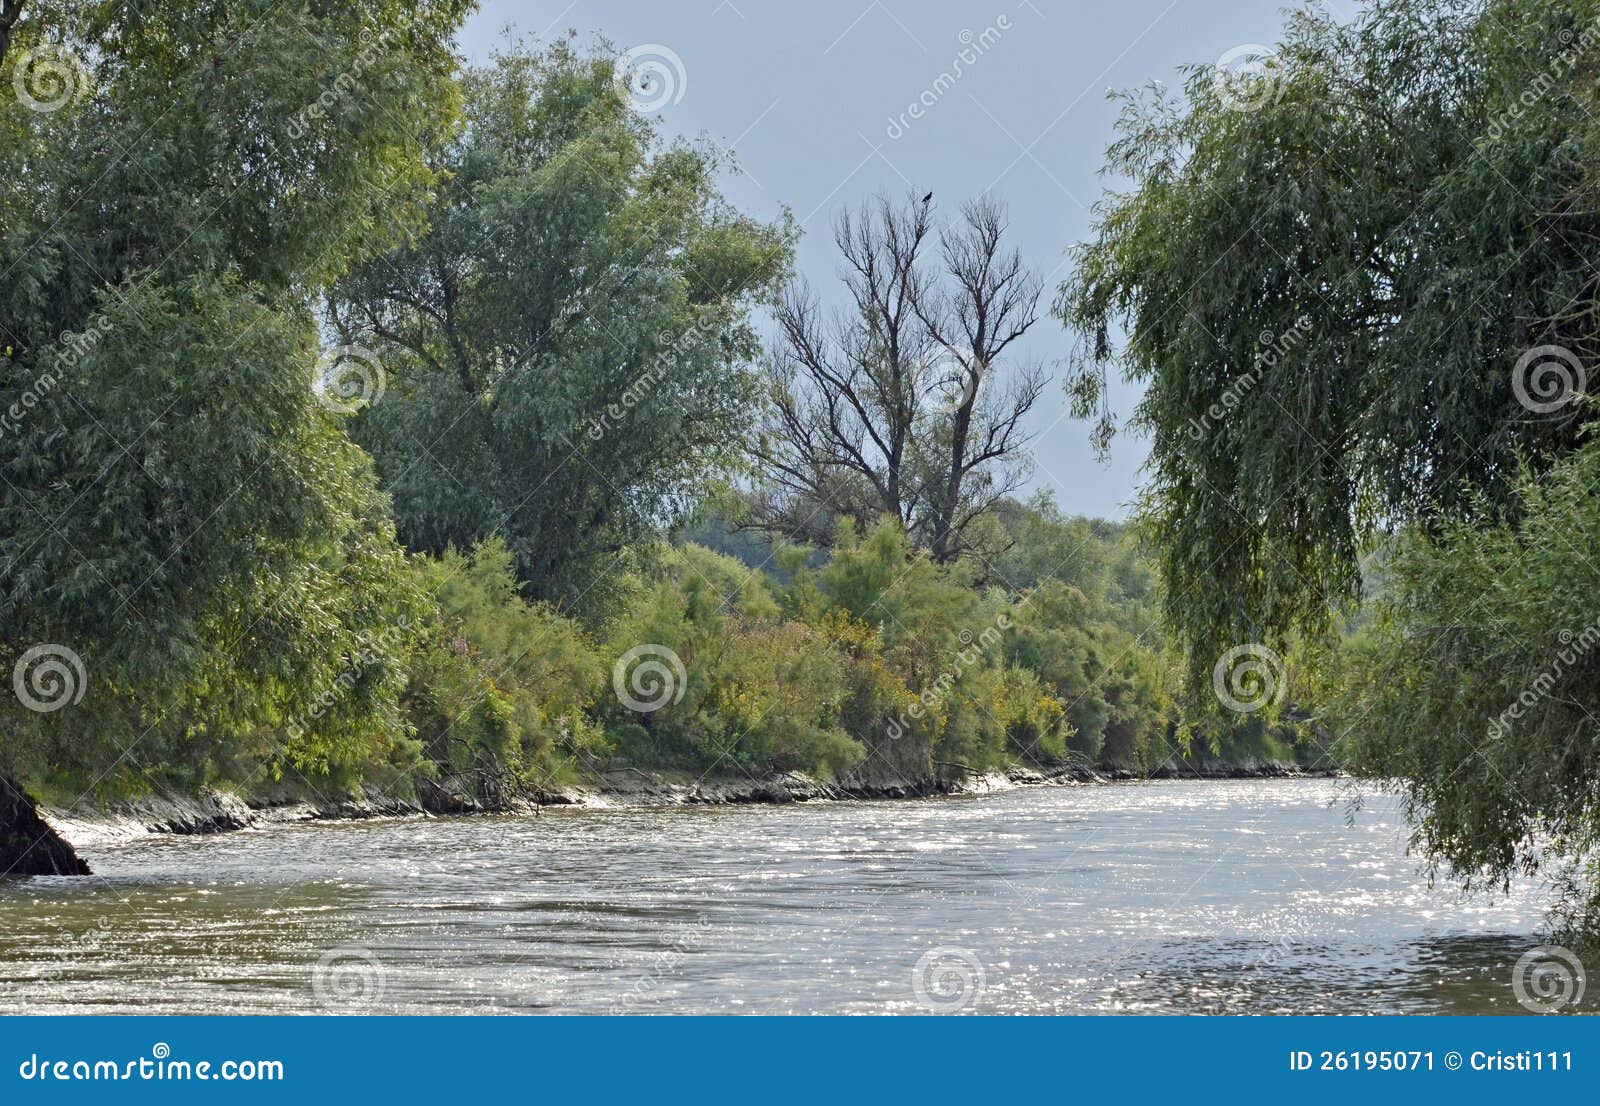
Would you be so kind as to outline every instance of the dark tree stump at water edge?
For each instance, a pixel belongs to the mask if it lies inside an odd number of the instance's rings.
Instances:
[[[78,857],[71,845],[59,837],[40,815],[36,804],[11,778],[0,775],[0,876],[63,875],[91,875],[88,865]]]

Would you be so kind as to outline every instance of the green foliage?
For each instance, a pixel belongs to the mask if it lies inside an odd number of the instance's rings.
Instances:
[[[1079,413],[1100,412],[1102,442],[1113,429],[1103,397],[1112,365],[1146,388],[1133,419],[1153,440],[1144,512],[1159,560],[1166,610],[1199,686],[1228,647],[1258,641],[1318,663],[1309,686],[1347,738],[1345,752],[1362,771],[1400,780],[1426,856],[1473,882],[1496,884],[1565,856],[1573,915],[1590,931],[1600,927],[1600,867],[1594,862],[1594,659],[1580,636],[1597,624],[1587,558],[1597,527],[1592,403],[1536,410],[1526,400],[1565,399],[1600,351],[1592,243],[1600,231],[1595,84],[1600,7],[1594,0],[1381,0],[1348,23],[1316,11],[1293,14],[1264,88],[1246,89],[1253,111],[1236,104],[1240,89],[1197,67],[1180,103],[1158,90],[1127,100],[1109,166],[1133,185],[1108,201],[1056,308],[1085,338],[1072,388]],[[1258,715],[1197,725],[1195,736],[1212,748],[1284,750],[1297,728]],[[1560,347],[1566,382],[1537,377],[1539,346]],[[1361,612],[1354,606],[1374,579],[1383,595]]]
[[[746,564],[693,543],[661,546],[658,534],[706,509],[730,509],[761,392],[753,317],[787,273],[793,228],[740,216],[716,189],[727,156],[709,147],[666,141],[616,93],[608,47],[512,48],[486,68],[461,71],[449,49],[463,0],[152,4],[75,0],[27,11],[7,49],[57,46],[79,59],[76,93],[57,111],[30,110],[4,81],[0,139],[12,181],[0,196],[0,642],[11,659],[42,643],[69,650],[85,670],[82,703],[40,714],[12,695],[0,700],[0,770],[76,791],[301,782],[317,790],[374,784],[401,792],[432,779],[492,802],[569,783],[577,770],[629,762],[755,773],[795,770],[835,779],[880,772],[914,781],[1084,753],[1145,765],[1170,722],[1163,652],[1145,639],[1158,589],[1125,528],[1065,517],[1047,497],[1011,504],[1000,480],[976,476],[984,516],[958,541],[913,542],[897,521],[844,520],[831,551],[738,540],[720,525],[705,531]],[[1016,338],[1032,320],[1032,283],[998,246],[998,208],[971,207],[964,272],[990,301],[1022,294],[1027,318],[1000,329]],[[353,417],[322,405],[322,322],[382,361],[388,388]],[[1038,390],[1032,374],[994,413],[967,405],[948,430],[1010,449]],[[995,355],[1009,343],[985,312],[927,303]],[[638,657],[657,657],[674,684],[648,709],[626,695]],[[955,526],[948,493],[935,530]]]
[[[1164,631],[1160,622],[1158,581],[1133,527],[1105,520],[1068,517],[1062,513],[1049,492],[1040,492],[1024,503],[1008,503],[999,511],[1007,539],[1005,552],[983,565],[990,579],[1019,594],[1052,579],[1070,585],[1085,596],[1095,617],[1102,618],[1137,635]]]
[[[1085,337],[1073,390],[1080,413],[1104,411],[1105,375],[1114,364],[1146,389],[1133,418],[1153,441],[1145,511],[1155,537],[1168,611],[1202,682],[1218,654],[1245,640],[1281,645],[1295,631],[1326,632],[1331,608],[1359,597],[1358,555],[1375,528],[1441,511],[1463,517],[1508,499],[1508,480],[1520,455],[1541,466],[1575,446],[1580,418],[1531,418],[1514,396],[1512,373],[1525,350],[1548,343],[1590,359],[1598,349],[1591,241],[1600,228],[1596,196],[1594,0],[1539,3],[1381,0],[1347,23],[1314,9],[1292,14],[1266,89],[1248,90],[1258,111],[1237,106],[1238,90],[1206,66],[1192,71],[1181,103],[1159,89],[1127,99],[1107,168],[1133,185],[1101,206],[1096,236],[1077,252],[1078,271],[1061,289],[1056,312]]]
[[[1007,725],[1002,713],[1001,674],[998,664],[1007,606],[1002,594],[983,595],[970,588],[966,567],[937,565],[926,550],[913,551],[908,537],[898,525],[885,521],[858,542],[848,525],[841,525],[831,561],[817,574],[826,610],[873,627],[881,649],[882,662],[904,686],[906,696],[919,696],[927,710],[920,719],[914,713],[899,724],[912,735],[909,741],[886,729],[883,734],[904,747],[896,750],[896,767],[911,767],[925,775],[950,766],[992,767],[1002,759]]]
[[[1358,768],[1372,774],[1397,778],[1418,825],[1419,841],[1429,858],[1474,881],[1500,885],[1514,873],[1569,862],[1576,867],[1569,907],[1588,933],[1600,928],[1594,893],[1600,810],[1593,783],[1600,774],[1600,575],[1589,553],[1600,539],[1600,440],[1593,438],[1540,476],[1525,472],[1514,484],[1515,520],[1483,525],[1443,522],[1434,533],[1414,529],[1398,545],[1389,564],[1392,591],[1372,622],[1344,644],[1329,669],[1330,697]]]
[[[627,759],[698,768],[740,765],[751,771],[792,768],[838,778],[852,768],[922,779],[997,768],[1013,760],[1052,763],[1067,755],[1068,719],[1082,720],[1086,752],[1097,755],[1109,735],[1108,755],[1131,764],[1166,724],[1165,672],[1151,652],[1123,630],[1093,620],[1083,595],[1053,580],[1020,599],[973,588],[963,566],[938,566],[890,520],[858,539],[844,526],[830,558],[818,565],[809,551],[788,546],[776,551],[787,583],[781,584],[693,544],[673,550],[663,561],[666,575],[635,578],[620,617],[606,626],[604,655],[617,659],[622,681],[644,648],[669,652],[683,667],[668,686],[682,695],[643,711],[603,695],[599,715]],[[637,698],[659,689],[641,678]]]
[[[1017,609],[1016,630],[1007,647],[1007,660],[1015,666],[1038,676],[1054,697],[1065,704],[1071,735],[1067,744],[1087,757],[1125,766],[1142,763],[1142,754],[1163,730],[1170,710],[1169,675],[1159,654],[1124,630],[1092,618],[1090,601],[1077,589],[1055,580],[1047,580],[1025,596]]]
[[[416,563],[437,612],[411,662],[406,714],[432,763],[481,794],[503,787],[546,789],[563,777],[570,761],[609,751],[606,741],[590,719],[590,711],[604,684],[605,668],[584,630],[542,605],[525,603],[518,593],[511,553],[499,539],[489,539],[467,555],[451,550],[439,559],[419,558]]]
[[[401,537],[411,548],[436,553],[498,533],[506,540],[528,592],[586,613],[602,607],[620,550],[684,513],[719,472],[739,463],[758,382],[748,364],[758,349],[749,309],[769,296],[788,267],[790,230],[754,222],[731,209],[715,188],[726,157],[710,148],[661,141],[654,123],[632,110],[613,86],[613,52],[560,40],[538,53],[514,45],[489,66],[465,72],[466,126],[433,155],[431,164],[443,178],[425,233],[391,254],[359,267],[335,288],[330,317],[347,340],[372,347],[387,368],[390,392],[357,419],[353,431],[392,490]]]
[[[26,14],[12,49],[49,42],[78,59],[77,94],[54,111],[31,111],[4,81],[0,142],[21,187],[6,190],[0,233],[1,406],[10,416],[0,437],[0,637],[9,656],[46,642],[73,650],[85,668],[82,705],[36,714],[5,698],[3,760],[104,785],[300,773],[337,784],[415,770],[418,756],[398,712],[410,634],[422,614],[369,463],[312,395],[317,330],[306,301],[346,265],[403,234],[433,178],[406,119],[453,113],[448,41],[464,8],[459,2],[293,5],[250,0],[178,5],[67,4]],[[359,65],[360,93],[334,96],[314,119],[300,115]]]
[[[623,751],[638,760],[706,768],[718,766],[756,771],[799,770],[839,776],[860,761],[863,749],[841,728],[844,659],[816,629],[802,622],[780,619],[778,603],[764,577],[702,547],[688,546],[672,550],[663,560],[664,573],[657,579],[632,581],[632,593],[620,616],[607,629],[607,655],[616,658],[622,689],[633,688],[641,701],[656,702],[650,678],[636,668],[635,653],[642,645],[668,651],[683,667],[683,675],[664,674],[667,701],[655,710],[637,711],[612,696],[602,715],[617,732]]]

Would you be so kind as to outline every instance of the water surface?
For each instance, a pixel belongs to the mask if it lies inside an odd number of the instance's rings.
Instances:
[[[0,1011],[99,1013],[885,1012],[1520,1013],[1509,982],[1513,962],[1534,943],[1545,903],[1533,885],[1493,901],[1430,886],[1405,850],[1405,825],[1390,800],[1372,797],[1352,812],[1348,785],[1332,781],[1170,781],[1097,787],[1038,787],[939,800],[637,810],[551,810],[529,817],[395,820],[283,827],[203,838],[149,837],[87,851],[98,875],[90,880],[36,879],[0,885]]]

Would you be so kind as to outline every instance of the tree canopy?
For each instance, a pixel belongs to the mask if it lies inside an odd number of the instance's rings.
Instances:
[[[1476,884],[1504,885],[1512,875],[1562,865],[1571,919],[1591,937],[1600,926],[1595,653],[1600,627],[1590,552],[1600,538],[1589,370],[1600,350],[1593,248],[1600,225],[1596,101],[1600,72],[1600,6],[1590,0],[1541,3],[1380,0],[1348,24],[1316,11],[1295,14],[1271,62],[1245,83],[1208,68],[1192,71],[1181,100],[1157,88],[1127,101],[1109,165],[1132,185],[1107,201],[1055,308],[1084,338],[1072,390],[1081,412],[1099,411],[1103,443],[1114,427],[1103,397],[1112,365],[1147,387],[1132,420],[1153,442],[1144,510],[1160,564],[1166,610],[1201,684],[1231,647],[1293,644],[1312,670],[1304,690],[1338,734],[1344,762],[1403,791],[1424,855]]]
[[[0,117],[11,181],[0,218],[0,380],[11,415],[0,442],[0,634],[18,653],[43,641],[80,659],[93,710],[36,713],[7,698],[6,726],[56,766],[163,764],[176,742],[196,746],[186,764],[250,753],[256,763],[353,770],[401,754],[396,650],[383,650],[337,709],[294,731],[289,725],[365,649],[373,627],[402,623],[413,599],[370,464],[311,390],[320,345],[310,299],[349,263],[414,227],[433,176],[405,119],[454,112],[450,43],[463,3],[298,5],[249,1],[182,5],[79,3],[28,12],[11,30],[8,51],[16,67]],[[339,73],[355,74],[360,94],[325,95]]]
[[[392,493],[400,536],[414,550],[464,549],[493,533],[504,534],[528,593],[575,606],[609,572],[624,546],[683,515],[717,473],[738,465],[758,384],[752,364],[758,343],[748,315],[788,270],[791,232],[785,225],[762,225],[732,210],[717,190],[726,157],[709,147],[662,141],[654,122],[634,111],[616,88],[612,50],[563,39],[540,51],[512,45],[488,66],[464,72],[465,127],[445,140],[429,163],[442,179],[423,235],[352,270],[332,291],[329,314],[343,341],[371,351],[386,371],[387,393],[357,416],[353,430]]]
[[[1347,24],[1314,9],[1290,14],[1285,39],[1256,78],[1230,78],[1212,66],[1192,69],[1181,98],[1158,87],[1127,97],[1107,168],[1130,185],[1101,203],[1094,237],[1076,250],[1077,271],[1059,290],[1056,312],[1084,337],[1071,387],[1080,414],[1099,414],[1102,443],[1115,425],[1103,397],[1113,366],[1146,388],[1131,420],[1152,442],[1144,507],[1155,531],[1170,618],[1192,647],[1198,676],[1230,645],[1328,628],[1330,610],[1360,597],[1360,557],[1376,534],[1409,521],[1507,508],[1519,456],[1540,467],[1573,447],[1587,414],[1566,402],[1581,385],[1573,366],[1598,352],[1592,248],[1600,223],[1595,201],[1596,6],[1586,0],[1535,5],[1457,0],[1379,0]]]

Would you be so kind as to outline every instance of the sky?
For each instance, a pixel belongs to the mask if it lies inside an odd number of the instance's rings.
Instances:
[[[545,42],[570,30],[604,37],[644,66],[662,60],[664,102],[658,113],[665,131],[732,149],[740,171],[723,182],[726,196],[747,214],[771,220],[787,207],[801,228],[796,270],[826,297],[839,269],[829,229],[836,213],[884,193],[896,198],[933,191],[938,214],[952,218],[962,202],[987,192],[1007,206],[1011,240],[1046,284],[1044,315],[1018,348],[1020,356],[1045,365],[1058,377],[1074,339],[1048,312],[1048,300],[1070,271],[1069,246],[1092,235],[1094,205],[1109,183],[1099,175],[1117,111],[1106,93],[1159,80],[1177,86],[1184,63],[1211,64],[1238,47],[1279,41],[1284,0],[1096,0],[958,3],[953,0],[484,0],[460,38],[469,60],[484,61],[508,31]],[[1056,380],[1032,412],[1034,488],[1050,490],[1069,513],[1124,518],[1136,491],[1147,446],[1135,436],[1119,434],[1105,463],[1094,457],[1086,424],[1068,416],[1065,392]],[[1125,416],[1137,399],[1138,390],[1118,382],[1111,394],[1113,409]],[[974,58],[955,80],[934,84],[964,49]]]

